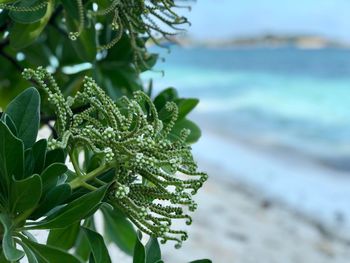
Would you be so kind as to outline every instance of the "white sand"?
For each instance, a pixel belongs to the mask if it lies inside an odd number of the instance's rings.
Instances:
[[[211,177],[209,181],[198,195],[199,207],[194,216],[194,223],[189,229],[190,237],[180,250],[175,250],[170,243],[163,247],[164,260],[168,263],[179,263],[201,258],[210,258],[216,263],[319,263],[336,263],[349,262],[350,256],[350,244],[337,238],[333,239],[322,234],[316,226],[309,221],[302,218],[286,208],[276,204],[269,204],[260,198],[258,194],[249,193],[230,181]]]

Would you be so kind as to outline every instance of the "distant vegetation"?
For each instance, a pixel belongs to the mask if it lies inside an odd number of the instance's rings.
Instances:
[[[184,45],[197,45],[209,47],[283,47],[288,46],[300,48],[310,49],[314,49],[330,47],[339,48],[346,48],[350,47],[350,44],[330,39],[322,36],[314,35],[307,35],[299,34],[291,35],[283,34],[285,35],[271,34],[265,34],[263,35],[254,35],[250,36],[238,37],[226,39],[214,39],[198,41],[190,38],[185,38],[180,40],[180,43]]]

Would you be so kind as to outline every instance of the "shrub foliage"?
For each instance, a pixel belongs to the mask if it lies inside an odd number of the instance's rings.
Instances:
[[[200,129],[186,117],[197,104],[199,100],[180,98],[175,89],[169,88],[157,95],[153,96],[151,84],[146,90],[139,76],[141,72],[152,69],[158,59],[158,55],[150,53],[147,48],[148,43],[159,45],[181,30],[187,19],[177,14],[179,8],[188,7],[171,0],[0,0],[0,106],[5,110],[0,114],[0,262],[18,262],[25,257],[29,263],[52,262],[112,262],[107,246],[112,242],[132,257],[134,263],[162,263],[162,258],[158,239],[163,243],[171,241],[179,248],[188,237],[186,231],[173,226],[174,220],[182,220],[190,225],[192,221],[190,214],[198,207],[193,198],[208,176],[199,170],[191,152],[191,144],[197,141],[200,136]],[[39,242],[32,234],[34,230],[48,230],[47,242]],[[47,138],[38,140],[38,130],[48,126],[50,133]],[[101,220],[95,221],[97,211],[101,214]],[[199,260],[194,262],[211,262],[208,260]]]

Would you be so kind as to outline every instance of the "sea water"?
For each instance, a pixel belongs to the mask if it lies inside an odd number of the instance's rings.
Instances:
[[[286,48],[235,48],[218,49],[173,47],[171,54],[164,54],[167,63],[158,63],[156,68],[165,71],[165,78],[155,73],[142,76],[146,80],[152,77],[155,82],[155,93],[169,86],[177,87],[181,97],[196,97],[200,99],[200,103],[192,116],[203,128],[203,138],[194,149],[199,157],[231,172],[235,180],[240,180],[262,191],[267,195],[278,199],[311,217],[323,223],[334,226],[342,220],[343,227],[350,229],[350,66],[350,51],[345,49],[333,49],[303,50],[290,47]]]

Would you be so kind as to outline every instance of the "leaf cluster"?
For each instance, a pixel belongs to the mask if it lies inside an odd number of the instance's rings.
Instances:
[[[162,263],[162,259],[158,239],[184,241],[187,237],[187,232],[169,229],[172,219],[189,218],[182,209],[187,206],[194,211],[195,205],[191,198],[206,179],[206,175],[196,171],[197,167],[192,157],[190,145],[198,140],[201,134],[197,125],[188,119],[188,115],[198,103],[198,99],[185,99],[180,97],[174,88],[168,88],[156,96],[152,95],[152,84],[146,91],[140,78],[140,73],[153,68],[159,56],[148,51],[147,46],[150,42],[162,45],[162,40],[168,39],[181,30],[181,25],[188,23],[187,19],[177,14],[176,10],[183,7],[172,0],[0,0],[0,108],[5,110],[0,114],[0,262],[19,262],[25,257],[29,263],[54,262],[112,262],[108,250],[108,244],[114,244],[131,257],[135,263]],[[28,78],[37,89],[28,87],[28,82],[20,76],[25,68],[40,68],[52,74],[40,72],[36,78]],[[50,139],[37,140],[38,132],[44,125],[51,129]],[[39,242],[31,233],[35,231],[48,230],[47,242]],[[201,178],[183,180],[179,172]],[[138,230],[150,235],[145,245]],[[97,89],[89,93],[84,90],[96,85]],[[95,221],[97,211],[103,220]],[[192,262],[208,263],[209,259]],[[167,234],[181,235],[181,239]],[[102,221],[103,230],[97,225]]]
[[[0,236],[2,240],[0,262],[17,262],[25,256],[30,263],[43,262],[112,262],[107,247],[110,242],[115,244],[126,253],[132,256],[135,263],[163,263],[157,238],[151,236],[145,246],[141,241],[141,232],[137,233],[134,226],[118,208],[109,204],[107,194],[112,184],[106,184],[93,191],[85,191],[80,188],[74,190],[69,182],[72,172],[65,165],[67,149],[60,149],[48,150],[46,139],[36,140],[40,121],[40,96],[37,90],[33,88],[28,88],[11,102],[1,116],[0,126]],[[44,229],[49,231],[47,242],[43,244],[38,242],[30,232]],[[97,231],[94,217],[95,211],[102,211],[104,230],[102,234]]]
[[[112,48],[105,50],[98,49],[100,42],[110,41],[114,33],[107,26],[99,27],[109,23],[108,17],[100,17],[97,21],[85,22],[82,27],[80,36],[74,41],[69,38],[69,34],[79,23],[79,6],[75,0],[45,0],[5,1],[1,0],[0,5],[0,62],[2,66],[0,73],[0,107],[4,107],[28,85],[20,76],[24,68],[34,68],[41,66],[50,70],[61,85],[65,95],[73,94],[78,91],[85,76],[92,76],[114,100],[122,95],[128,95],[137,90],[142,90],[143,86],[139,77],[139,73],[152,68],[158,60],[158,55],[148,52],[146,48],[146,41],[150,38],[145,36],[133,36],[133,41],[125,29],[121,31],[121,36]],[[16,7],[24,7],[36,6],[42,3],[48,3],[39,9],[34,11],[26,10],[16,11]],[[87,10],[92,9],[93,1],[83,1],[84,15],[86,21]],[[1,10],[1,3],[5,9]]]

